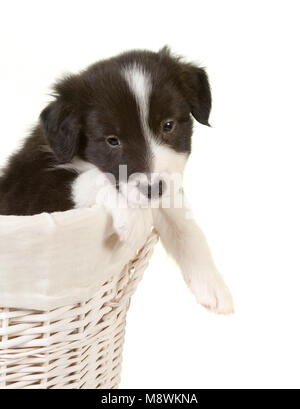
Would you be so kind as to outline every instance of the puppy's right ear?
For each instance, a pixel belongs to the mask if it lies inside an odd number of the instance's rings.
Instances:
[[[53,151],[56,158],[59,163],[65,163],[70,162],[78,150],[80,127],[76,115],[69,107],[64,105],[61,101],[57,100],[48,105],[40,114],[40,120],[47,138],[50,146]]]

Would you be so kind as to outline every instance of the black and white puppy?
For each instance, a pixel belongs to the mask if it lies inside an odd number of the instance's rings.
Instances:
[[[0,180],[0,215],[32,215],[44,212],[65,211],[74,208],[90,207],[96,204],[103,204],[112,215],[115,229],[122,240],[131,241],[134,246],[137,238],[145,234],[145,226],[137,206],[110,206],[108,197],[116,196],[124,203],[125,191],[137,191],[147,201],[154,199],[160,202],[165,195],[172,196],[168,206],[154,206],[151,210],[154,225],[166,249],[179,264],[186,282],[200,303],[211,311],[227,314],[233,312],[233,303],[231,295],[215,266],[203,233],[191,218],[187,217],[188,211],[184,206],[175,206],[176,197],[184,195],[181,187],[172,190],[168,189],[168,176],[182,175],[191,150],[192,116],[201,123],[207,126],[211,107],[211,95],[208,79],[205,70],[171,55],[168,49],[164,48],[157,53],[145,51],[133,51],[96,63],[78,75],[71,75],[58,82],[54,88],[55,99],[42,111],[39,122],[18,152],[12,156]],[[122,167],[126,167],[126,177],[120,176]],[[105,194],[101,195],[101,187],[105,185]],[[145,175],[144,179],[135,175]]]

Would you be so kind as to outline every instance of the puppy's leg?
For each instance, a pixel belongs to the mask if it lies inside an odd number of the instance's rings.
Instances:
[[[152,213],[150,208],[130,208],[122,195],[118,192],[117,197],[117,201],[118,205],[116,207],[112,206],[108,206],[104,202],[104,206],[112,216],[114,228],[120,239],[131,247],[136,250],[140,249],[144,244],[151,231],[153,223],[152,220]]]
[[[96,205],[103,207],[112,217],[114,231],[118,234],[119,238],[131,247],[138,250],[144,243],[151,231],[152,225],[152,216],[151,209],[133,208],[129,207],[126,199],[122,194],[118,192],[115,186],[105,173],[96,168],[93,168],[80,174],[76,180],[72,187],[72,195],[76,208],[84,208]]]
[[[159,233],[163,244],[166,250],[175,260],[178,264],[182,272],[185,281],[199,303],[209,310],[221,314],[230,314],[234,312],[233,299],[221,275],[218,271],[215,265],[205,237],[203,233],[194,220],[190,216],[189,211],[186,207],[178,208],[170,207],[172,208],[165,208],[153,209],[154,226]]]

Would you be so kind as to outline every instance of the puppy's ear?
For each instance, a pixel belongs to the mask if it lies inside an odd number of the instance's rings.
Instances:
[[[191,65],[183,64],[181,77],[182,81],[183,91],[188,102],[193,116],[199,123],[209,126],[209,117],[211,109],[212,101],[211,92],[208,77],[204,69]]]
[[[167,46],[162,49],[159,52],[160,57],[164,62],[169,63],[170,69],[174,72],[175,76],[174,80],[190,107],[190,111],[191,113],[197,121],[205,125],[210,126],[208,121],[211,109],[212,100],[210,87],[208,77],[204,68],[197,67],[196,65],[183,62],[181,58],[173,55]]]
[[[78,150],[80,126],[74,112],[69,107],[64,105],[60,100],[56,100],[48,105],[40,114],[40,120],[47,138],[50,146],[53,151],[56,158],[59,163],[65,163],[70,162]]]

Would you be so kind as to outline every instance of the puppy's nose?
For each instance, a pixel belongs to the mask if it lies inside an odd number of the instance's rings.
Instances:
[[[154,198],[154,199],[162,196],[165,190],[166,186],[165,182],[162,179],[151,184],[141,184],[139,185],[139,189],[143,195],[149,198],[149,199]]]

